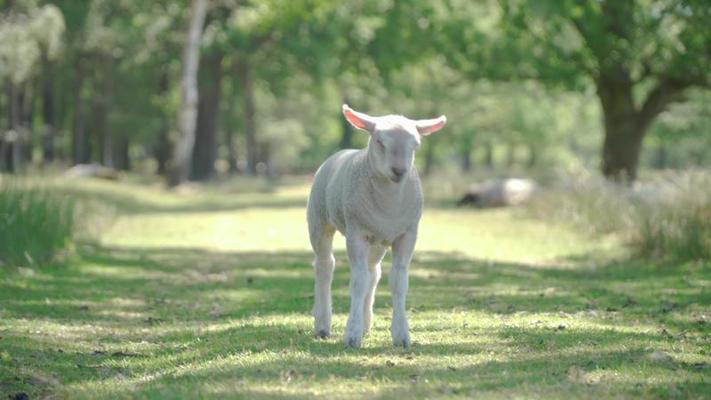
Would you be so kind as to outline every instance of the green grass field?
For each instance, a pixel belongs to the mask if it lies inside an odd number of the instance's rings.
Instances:
[[[614,237],[581,237],[562,226],[534,219],[521,210],[459,210],[444,205],[425,209],[417,251],[411,267],[408,306],[413,345],[408,352],[391,346],[389,330],[390,298],[387,282],[388,261],[376,300],[374,328],[361,349],[344,349],[341,341],[348,307],[348,274],[343,238],[337,237],[337,271],[334,283],[334,337],[316,341],[312,331],[312,269],[304,213],[307,185],[302,181],[288,182],[271,191],[266,185],[231,185],[173,193],[143,183],[57,182],[54,190],[72,192],[103,206],[93,208],[96,215],[72,254],[53,265],[32,269],[0,268],[0,399],[25,393],[31,398],[405,398],[709,398],[711,391],[711,264],[695,263],[681,265],[630,259]]]

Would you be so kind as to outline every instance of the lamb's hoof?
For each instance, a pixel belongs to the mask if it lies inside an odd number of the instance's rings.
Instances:
[[[360,338],[352,337],[346,337],[344,340],[344,347],[347,348],[360,348],[361,344],[361,340]]]
[[[407,335],[403,338],[393,338],[393,342],[394,346],[399,347],[401,347],[407,350],[410,348],[410,342],[409,335]]]
[[[318,330],[315,335],[317,339],[327,339],[330,335],[330,333],[328,331],[324,330]]]

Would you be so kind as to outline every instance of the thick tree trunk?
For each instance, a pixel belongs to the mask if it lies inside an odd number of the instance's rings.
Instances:
[[[602,163],[601,167],[603,175],[609,179],[624,182],[633,182],[636,178],[641,144],[645,131],[638,122],[638,116],[632,94],[632,83],[628,74],[623,71],[615,71],[602,76],[597,83],[597,88],[603,113],[603,122],[605,133],[602,149]]]
[[[190,23],[187,39],[184,48],[182,63],[183,67],[181,81],[181,106],[178,126],[181,135],[176,144],[168,179],[168,184],[175,187],[187,180],[195,138],[195,128],[196,124],[198,95],[197,90],[197,77],[199,65],[199,51],[207,4],[207,0],[193,0],[192,5]]]
[[[602,165],[602,171],[604,176],[610,179],[623,182],[632,182],[637,178],[640,150],[645,131],[640,131],[633,123],[628,122],[606,127],[605,136],[603,144]]]
[[[612,180],[632,183],[637,177],[640,153],[643,139],[654,119],[671,103],[677,100],[690,83],[676,80],[662,80],[651,89],[642,103],[640,107],[635,106],[633,91],[633,83],[628,72],[623,69],[619,68],[606,71],[597,79],[597,92],[602,107],[605,136],[602,148],[602,157],[601,170],[605,177]]]
[[[251,72],[251,67],[247,59],[243,56],[236,63],[237,74],[242,94],[244,111],[243,114],[243,127],[246,141],[247,161],[247,173],[251,175],[257,175],[257,170],[258,156],[259,151],[256,139],[256,114],[254,96],[254,90]]]
[[[192,159],[192,179],[203,181],[211,178],[215,173],[215,164],[218,148],[217,133],[219,122],[219,114],[222,80],[222,63],[224,54],[220,51],[215,51],[207,56],[201,58],[201,78],[200,82],[196,136]]]

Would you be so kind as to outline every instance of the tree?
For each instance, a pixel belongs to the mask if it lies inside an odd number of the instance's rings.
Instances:
[[[178,123],[180,134],[175,148],[168,180],[169,185],[176,186],[187,180],[195,137],[195,130],[197,115],[197,103],[198,99],[197,86],[197,80],[200,44],[207,5],[207,0],[193,0],[191,10],[189,28],[184,48],[181,82],[181,106]]]
[[[603,113],[604,139],[601,154],[601,171],[607,178],[629,181],[636,179],[642,142],[654,119],[673,102],[680,101],[688,88],[709,85],[711,66],[711,31],[707,28],[711,15],[711,3],[703,0],[602,0],[598,1],[554,0],[503,0],[500,12],[491,11],[486,18],[478,18],[487,22],[496,19],[501,30],[487,31],[460,17],[444,23],[442,31],[448,47],[448,60],[475,80],[482,77],[498,79],[522,78],[539,80],[552,85],[580,88],[590,82],[595,86]]]

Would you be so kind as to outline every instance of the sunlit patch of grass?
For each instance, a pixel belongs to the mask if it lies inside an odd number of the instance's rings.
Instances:
[[[37,269],[34,275],[0,274],[0,392],[3,396],[26,391],[31,397],[84,398],[404,398],[601,398],[676,397],[701,398],[711,390],[708,377],[711,354],[708,348],[711,265],[700,263],[678,264],[673,269],[636,261],[612,262],[603,252],[620,253],[617,241],[596,243],[558,226],[507,210],[483,211],[433,208],[425,210],[418,249],[411,268],[408,308],[413,344],[409,352],[392,347],[389,331],[391,304],[386,274],[376,296],[374,327],[360,350],[344,349],[341,342],[348,306],[348,272],[342,239],[337,239],[337,267],[334,282],[334,336],[323,341],[313,338],[311,313],[313,284],[303,208],[305,185],[246,193],[208,187],[189,198],[154,187],[90,182],[72,187],[80,196],[87,191],[116,205],[119,214],[114,224],[98,238],[99,244],[78,246],[79,256],[62,269]]]

